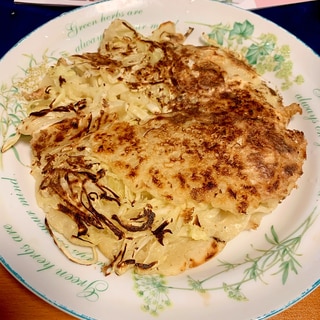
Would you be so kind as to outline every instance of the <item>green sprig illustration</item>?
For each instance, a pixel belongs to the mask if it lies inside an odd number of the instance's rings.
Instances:
[[[240,289],[240,285],[228,285],[227,283],[223,283],[223,290],[227,293],[228,297],[234,300],[239,301],[245,301],[249,300],[247,298]]]
[[[142,300],[142,309],[146,312],[156,316],[172,305],[169,292],[182,290],[203,294],[215,291],[222,291],[231,299],[238,301],[248,300],[245,294],[245,284],[260,281],[266,285],[265,275],[280,276],[282,284],[286,284],[290,276],[297,274],[302,267],[299,259],[301,255],[298,249],[305,234],[317,217],[315,208],[306,220],[295,230],[283,239],[280,238],[275,226],[271,226],[269,233],[265,235],[266,244],[270,245],[268,249],[257,249],[252,246],[254,255],[247,254],[242,261],[233,262],[227,261],[221,261],[220,265],[216,268],[216,272],[203,279],[195,279],[190,276],[186,277],[186,283],[180,287],[168,285],[168,279],[160,275],[143,275],[133,274],[134,290]],[[288,89],[294,83],[300,84],[304,81],[302,75],[294,76],[292,72],[293,64],[290,58],[290,48],[287,44],[279,46],[275,35],[267,33],[254,37],[254,26],[249,20],[242,22],[236,22],[232,25],[224,24],[204,25],[210,29],[205,38],[208,44],[214,44],[226,47],[240,53],[259,73],[272,72],[277,78],[282,79],[282,90]],[[21,85],[25,77],[39,81],[39,77],[48,66],[57,61],[56,54],[45,52],[39,61],[32,55],[24,55],[28,62],[21,68],[24,77],[13,77],[10,84],[1,84],[0,89],[0,96],[1,132],[3,141],[10,139],[14,134],[15,128],[25,116],[25,107],[22,103],[21,95],[23,90],[29,88]],[[218,283],[219,277],[236,270],[241,278],[229,283],[225,281]],[[18,150],[12,147],[16,160],[20,161]],[[67,55],[59,53],[57,56]]]
[[[212,45],[216,45],[227,48],[240,54],[250,65],[254,67],[259,74],[262,75],[267,72],[273,73],[275,77],[281,80],[281,90],[287,90],[294,84],[302,84],[304,80],[302,75],[293,76],[293,63],[290,59],[290,47],[286,44],[279,46],[276,35],[269,33],[265,33],[258,36],[254,36],[255,27],[250,21],[246,20],[242,22],[234,22],[233,25],[220,23],[213,25],[194,22],[194,24],[200,25],[208,27],[211,30],[205,34],[203,38],[206,44]]]
[[[49,66],[56,62],[58,58],[56,57],[55,53],[48,54],[47,49],[38,60],[31,54],[24,54],[25,62],[24,64],[18,67],[22,72],[21,76],[16,75],[12,77],[10,83],[2,83],[0,86],[0,113],[1,147],[9,141],[14,140],[16,133],[16,128],[27,115],[26,106],[27,102],[24,96],[24,94],[31,92],[37,88],[42,78],[45,74]],[[18,162],[22,164],[17,150],[14,146],[11,148]],[[68,54],[64,52],[60,52],[57,56],[62,57]],[[2,155],[0,152],[0,166],[2,166]]]
[[[202,281],[196,280],[190,277],[188,277],[188,286],[194,291],[196,291],[200,293],[205,293],[206,291],[207,290],[203,288],[203,285]]]
[[[241,302],[248,300],[244,292],[245,284],[260,281],[267,286],[268,282],[264,280],[266,275],[273,276],[281,275],[281,281],[284,286],[292,273],[297,275],[302,266],[299,260],[301,255],[298,250],[304,235],[318,217],[317,210],[317,206],[304,222],[282,240],[272,224],[269,234],[265,234],[266,245],[270,245],[268,249],[259,249],[252,247],[254,253],[245,255],[242,261],[237,262],[221,261],[215,273],[203,279],[197,279],[187,276],[186,286],[177,287],[169,285],[166,278],[159,275],[145,276],[134,274],[135,289],[137,293],[144,301],[142,309],[154,315],[156,315],[166,307],[172,305],[169,295],[171,291],[193,291],[202,294],[215,291],[221,291],[225,292],[228,298]],[[212,282],[216,283],[221,275],[225,275],[224,279],[228,278],[227,273],[236,271],[240,274],[240,279],[229,283],[225,281],[212,286]]]
[[[134,283],[134,288],[137,292],[138,296],[142,298],[144,302],[142,306],[142,310],[147,312],[152,315],[156,316],[167,307],[171,306],[171,302],[168,295],[169,288],[166,286],[166,282],[164,277],[160,275],[146,275],[142,276],[134,273],[133,275]]]

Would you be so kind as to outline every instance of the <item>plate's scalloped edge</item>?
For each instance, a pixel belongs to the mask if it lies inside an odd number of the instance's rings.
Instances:
[[[80,314],[73,310],[63,305],[56,302],[32,287],[27,281],[11,268],[9,264],[5,260],[1,255],[0,258],[0,262],[5,269],[19,282],[30,291],[41,299],[62,311],[71,315],[77,318],[85,320],[96,320],[93,318]],[[292,306],[300,301],[320,286],[320,278],[309,287],[309,288],[305,290],[296,298],[290,301],[283,306],[277,309],[272,310],[265,314],[254,319],[255,320],[263,320],[280,313]]]
[[[251,244],[252,249],[259,255],[251,257],[248,253],[242,261],[230,262],[218,260],[220,263],[217,268],[216,272],[203,279],[199,279],[187,276],[186,286],[175,287],[167,283],[167,277],[160,275],[141,275],[133,273],[134,289],[136,293],[143,301],[141,309],[147,313],[157,316],[168,307],[173,305],[169,295],[169,290],[183,290],[194,291],[203,294],[210,291],[222,290],[231,299],[238,301],[249,301],[242,289],[241,286],[250,281],[255,281],[259,280],[264,283],[263,276],[272,271],[271,276],[281,274],[282,284],[285,285],[290,273],[298,274],[298,267],[303,267],[296,258],[302,254],[297,252],[300,246],[302,238],[308,230],[320,216],[317,205],[308,216],[295,230],[281,240],[272,224],[269,233],[265,233],[265,241],[269,244],[268,248],[262,249],[256,248]],[[205,283],[222,274],[238,268],[243,271],[240,281],[233,280],[232,284],[225,281],[214,287],[209,286],[205,287]],[[274,269],[278,267],[278,271]]]
[[[263,320],[280,313],[292,306],[300,301],[320,286],[320,279],[317,280],[317,281],[312,284],[309,288],[304,291],[296,298],[290,301],[282,307],[273,310],[253,320]]]
[[[8,272],[28,289],[35,294],[35,295],[61,310],[75,317],[83,319],[94,319],[78,313],[73,310],[66,307],[49,298],[38,291],[31,286],[26,280],[13,270],[10,266],[0,254],[0,262]],[[255,319],[260,320],[265,319],[274,315],[281,312],[301,300],[320,285],[320,278],[309,288],[302,292],[300,296],[290,301],[284,306],[277,309],[271,311],[263,315]]]

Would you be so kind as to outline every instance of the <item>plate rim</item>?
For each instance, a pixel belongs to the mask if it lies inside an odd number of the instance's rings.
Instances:
[[[74,316],[80,317],[84,316],[73,311],[67,307],[61,306],[55,301],[51,301],[48,297],[44,296],[34,288],[27,283],[24,278],[18,279],[20,278],[19,274],[15,274],[15,272],[5,260],[1,254],[0,256],[1,263],[9,273],[21,283],[25,286],[36,295],[50,304],[59,309]],[[55,18],[50,20],[44,24],[40,26],[27,35],[14,45],[0,60],[0,61],[4,59],[8,54],[17,47],[28,38],[39,30],[47,26],[50,22],[54,20],[59,19],[63,16],[76,13],[80,11],[87,10],[88,7],[92,7],[97,6],[104,2],[110,2],[110,0],[106,0],[104,1],[90,4],[84,7],[76,8]],[[285,306],[271,311],[257,318],[258,319],[266,319],[266,318],[281,312],[304,298],[307,295],[319,286],[320,286],[320,278],[313,285],[302,292],[297,298],[290,301]],[[275,27],[280,28],[287,34],[294,37],[295,41],[300,42],[306,49],[310,50],[314,55],[318,56],[318,54],[297,37],[275,23],[256,14],[251,12],[251,13],[268,22],[274,25]],[[216,3],[220,3],[206,0],[198,0],[198,2],[204,1],[209,2]],[[92,319],[86,316],[82,319]],[[239,8],[236,9],[240,10],[247,11],[246,10]],[[228,5],[227,3],[222,5]]]

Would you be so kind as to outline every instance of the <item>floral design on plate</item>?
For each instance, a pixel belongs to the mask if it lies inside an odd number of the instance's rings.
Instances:
[[[234,22],[233,25],[220,23],[212,25],[205,25],[212,30],[202,36],[204,40],[207,44],[212,44],[222,46],[240,54],[250,65],[254,67],[261,76],[267,72],[272,72],[276,78],[281,79],[281,90],[287,90],[294,84],[301,84],[305,81],[302,75],[293,76],[293,63],[290,59],[290,45],[277,45],[277,35],[270,33],[261,34],[258,36],[254,36],[254,26],[250,21],[246,20],[243,22]]]
[[[247,254],[242,261],[236,262],[220,261],[219,269],[210,276],[200,280],[188,276],[187,285],[184,287],[175,287],[168,284],[165,277],[158,275],[143,275],[133,274],[134,288],[138,296],[143,299],[142,310],[156,316],[167,307],[172,305],[169,295],[172,290],[185,290],[194,291],[204,295],[214,291],[224,291],[230,299],[238,301],[247,301],[248,299],[244,292],[246,283],[260,281],[266,284],[268,283],[263,279],[267,275],[276,276],[280,275],[282,284],[285,285],[291,273],[298,274],[299,269],[303,267],[299,262],[299,246],[304,235],[312,225],[318,215],[315,208],[305,221],[295,230],[286,237],[280,239],[274,226],[271,226],[269,234],[265,234],[265,239],[270,248],[266,249],[257,249],[252,246],[256,255],[254,256]],[[210,281],[225,273],[236,269],[240,269],[240,279],[231,283],[223,282],[216,286],[212,286]]]
[[[206,296],[214,292],[223,292],[229,299],[237,301],[249,301],[246,294],[247,284],[255,282],[260,282],[267,285],[266,275],[270,276],[285,285],[293,274],[298,274],[303,267],[299,250],[300,243],[305,234],[312,225],[318,216],[317,206],[308,216],[301,225],[285,237],[280,237],[276,227],[273,224],[265,235],[263,249],[254,248],[239,261],[221,261],[213,273],[203,278],[186,276],[182,285],[178,286],[170,284],[170,279],[159,275],[143,276],[132,274],[135,294],[142,300],[141,309],[145,312],[154,316],[160,315],[163,311],[173,306],[173,292],[187,291]],[[305,81],[301,75],[293,75],[293,64],[290,58],[290,46],[278,43],[277,35],[271,33],[255,34],[255,26],[248,19],[242,22],[207,24],[197,22],[191,22],[195,25],[201,25],[208,28],[208,32],[203,35],[203,39],[209,44],[217,44],[237,52],[247,60],[260,74],[271,73],[281,81],[281,89],[285,90],[296,84],[301,84]],[[49,53],[47,49],[43,54],[41,59],[37,60],[32,54],[24,54],[26,61],[20,68],[23,72],[22,76],[12,78],[10,84],[1,84],[0,90],[1,132],[3,140],[8,143],[11,139],[15,139],[15,128],[25,116],[25,110],[22,101],[23,95],[27,88],[42,75],[48,66],[56,62],[58,57],[65,55],[67,53],[55,52]],[[238,279],[229,283],[224,279],[220,281],[220,275],[227,274],[233,270],[237,270]],[[18,149],[12,148],[15,157],[20,164],[27,165],[21,161]],[[232,3],[235,1],[217,1],[220,2]]]
[[[270,33],[254,36],[254,25],[247,20],[243,22],[234,22],[233,25],[220,23],[211,25],[197,22],[192,22],[192,24],[207,26],[211,31],[203,35],[203,40],[208,44],[218,45],[229,49],[238,53],[247,60],[247,62],[255,68],[258,73],[262,75],[267,72],[271,72],[278,78],[282,80],[281,87],[282,91],[288,89],[295,83],[302,84],[304,80],[302,75],[294,76],[292,70],[293,64],[290,58],[290,49],[289,45],[285,45],[277,46],[277,36]],[[31,55],[25,54],[28,60],[27,67],[20,67],[24,74],[24,78],[13,78],[11,87],[4,84],[1,85],[0,90],[1,125],[3,140],[10,144],[10,139],[15,139],[13,130],[25,116],[24,106],[21,103],[24,91],[28,91],[45,72],[49,65],[57,61],[56,53],[49,54],[46,50],[42,56],[42,61],[38,61]],[[15,148],[12,149],[19,161],[19,156]],[[67,56],[67,52],[60,52],[59,56]]]

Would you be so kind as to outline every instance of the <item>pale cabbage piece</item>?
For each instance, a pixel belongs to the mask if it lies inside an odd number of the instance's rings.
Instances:
[[[78,180],[76,184],[72,184],[72,176],[77,174],[67,169],[65,163],[73,156],[72,152],[65,156],[61,156],[61,164],[58,157],[54,160],[61,172],[58,177],[50,175],[50,187],[38,186],[38,203],[47,213],[46,217],[48,226],[61,234],[74,245],[97,246],[109,261],[104,269],[107,274],[112,271],[119,275],[133,267],[137,267],[137,272],[148,273],[158,273],[170,275],[178,274],[186,269],[200,265],[222,250],[226,243],[237,234],[248,227],[251,217],[247,215],[238,216],[222,212],[217,209],[209,209],[206,205],[195,207],[194,203],[180,207],[153,198],[148,201],[141,199],[142,195],[138,196],[130,193],[120,181],[116,181],[116,177],[103,177],[98,180],[100,185],[112,186],[112,191],[128,202],[118,206],[115,201],[92,200],[92,204],[97,213],[101,213],[125,235],[119,239],[117,232],[113,232],[101,218],[103,228],[101,229],[90,226],[85,234],[78,236],[79,227],[69,216],[61,213],[61,198],[56,196],[66,191],[69,196],[63,202],[69,207],[83,209],[83,202],[85,207],[89,207],[88,199],[83,195],[99,198],[96,185],[85,179],[80,184],[81,166],[77,167]],[[146,221],[145,216],[141,216],[146,204],[156,215],[150,227],[137,231]],[[123,225],[129,224],[136,231],[129,231],[116,223],[115,214]],[[96,169],[98,173],[106,165],[101,163]],[[51,191],[57,188],[56,179],[61,184],[61,190]],[[37,175],[36,170],[32,172],[38,182]],[[74,261],[85,264],[87,261]],[[90,158],[90,162],[96,162]],[[156,236],[159,227],[158,234],[161,236]],[[79,157],[78,153],[75,157]]]
[[[61,59],[49,69],[38,89],[25,95],[29,102],[28,109],[29,115],[18,128],[18,135],[30,135],[32,151],[32,174],[35,178],[37,202],[46,214],[46,223],[55,242],[68,258],[78,263],[89,264],[97,262],[97,249],[103,254],[106,260],[102,270],[106,275],[113,272],[119,275],[132,269],[139,273],[175,275],[204,263],[214,257],[240,232],[257,228],[263,216],[271,212],[296,184],[305,155],[305,143],[302,132],[286,130],[286,126],[293,115],[301,110],[297,103],[284,108],[278,94],[266,86],[251,68],[228,52],[216,47],[198,47],[182,45],[189,31],[184,35],[177,33],[172,22],[163,23],[150,37],[141,36],[127,21],[115,20],[105,31],[98,52],[75,55]],[[92,248],[92,259],[79,261],[58,238],[59,233],[71,244]],[[272,142],[256,137],[261,149],[255,149],[255,142],[250,141],[257,136],[246,133],[247,129],[271,133]],[[286,186],[279,182],[279,176],[286,177]],[[222,170],[214,176],[210,167]],[[233,106],[238,96],[239,110]],[[244,159],[251,161],[249,166],[243,165]],[[265,159],[258,158],[264,151]],[[211,127],[215,128],[219,134],[215,134]],[[236,132],[233,137],[228,131]]]

